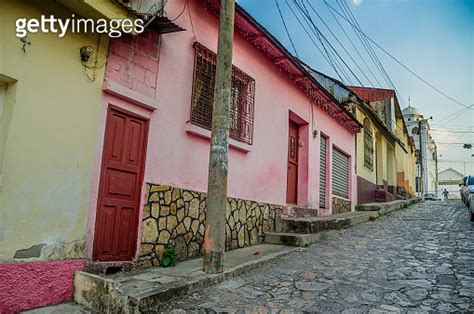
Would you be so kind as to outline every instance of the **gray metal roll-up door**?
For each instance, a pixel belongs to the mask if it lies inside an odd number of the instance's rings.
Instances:
[[[347,156],[339,150],[337,148],[333,148],[332,161],[332,193],[341,197],[348,198],[349,182],[349,160]]]
[[[326,162],[327,164],[326,158],[327,154],[326,153],[326,148],[327,138],[323,136],[321,136],[320,143],[320,183],[319,200],[319,204],[320,208],[326,208]]]

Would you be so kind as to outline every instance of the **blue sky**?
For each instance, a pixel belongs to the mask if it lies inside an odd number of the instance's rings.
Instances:
[[[474,104],[474,0],[345,0],[355,16],[365,33],[403,63],[436,87],[467,106]],[[463,171],[464,165],[461,161],[465,162],[466,170],[474,175],[474,150],[463,150],[461,145],[443,143],[474,143],[474,133],[453,133],[469,131],[474,132],[474,110],[466,110],[458,117],[446,124],[443,119],[464,108],[440,95],[413,76],[375,47],[375,51],[398,90],[402,108],[407,104],[410,95],[411,105],[420,109],[426,117],[432,116],[433,135],[438,144],[440,159],[440,170],[450,167]],[[339,78],[332,68],[309,39],[286,4],[286,0],[278,0],[284,17],[300,58],[315,68],[336,78]],[[236,0],[242,6],[274,35],[291,51],[293,50],[287,36],[274,0]],[[375,81],[337,24],[323,0],[308,0],[350,53],[371,81]],[[311,12],[315,23],[363,83],[368,86],[370,85],[315,14]],[[350,26],[340,18],[340,22],[380,82],[387,87],[382,78]],[[336,0],[327,0],[330,5],[339,10]]]

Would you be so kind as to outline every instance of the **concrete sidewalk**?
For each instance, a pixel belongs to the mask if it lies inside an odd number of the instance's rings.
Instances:
[[[254,246],[226,252],[225,257],[225,271],[220,274],[205,274],[202,270],[202,258],[180,262],[174,267],[165,268],[155,267],[142,270],[101,276],[84,272],[76,273],[74,283],[75,289],[74,298],[76,302],[96,311],[110,313],[118,313],[159,312],[163,304],[173,298],[199,291],[206,287],[241,274],[252,269],[263,266],[268,262],[291,252],[297,248],[268,244],[261,244]]]

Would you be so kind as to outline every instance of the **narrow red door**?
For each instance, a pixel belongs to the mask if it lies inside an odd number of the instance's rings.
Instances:
[[[93,260],[104,261],[129,261],[133,259],[136,248],[138,231],[139,208],[144,168],[148,127],[148,121],[141,117],[113,108],[109,108],[107,115],[100,180],[96,219],[93,256]]]
[[[291,121],[290,120],[289,127],[288,150],[288,163],[287,186],[287,203],[292,204],[297,204],[297,190],[298,168],[298,164],[299,130],[299,125]]]

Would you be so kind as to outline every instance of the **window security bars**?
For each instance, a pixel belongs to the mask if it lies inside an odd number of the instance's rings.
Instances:
[[[192,123],[206,129],[211,130],[212,126],[212,112],[214,96],[214,87],[216,72],[216,54],[199,43],[195,43],[194,78],[190,119]],[[252,145],[253,139],[254,106],[255,88],[255,80],[234,66],[232,68],[232,87],[231,91],[232,97],[230,107],[230,137],[238,141]]]

